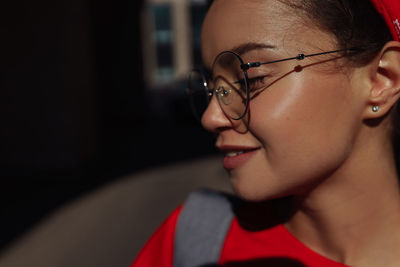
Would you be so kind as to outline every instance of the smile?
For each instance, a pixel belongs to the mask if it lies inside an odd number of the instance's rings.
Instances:
[[[222,146],[224,147],[219,147],[220,150],[225,153],[224,155],[223,164],[224,168],[228,170],[232,170],[237,168],[241,166],[251,159],[257,152],[259,148],[249,147],[244,147]]]
[[[246,152],[243,151],[238,151],[234,152],[229,152],[224,155],[227,157],[234,157],[242,154]]]

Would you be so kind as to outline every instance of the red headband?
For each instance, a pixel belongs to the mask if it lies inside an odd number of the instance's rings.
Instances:
[[[381,14],[389,28],[393,37],[395,41],[400,41],[400,1],[398,0],[371,0],[378,12]],[[368,27],[368,25],[365,26]]]

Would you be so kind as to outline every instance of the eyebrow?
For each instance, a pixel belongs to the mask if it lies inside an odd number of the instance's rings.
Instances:
[[[229,50],[238,53],[236,54],[242,55],[246,53],[254,50],[267,49],[276,49],[277,47],[273,45],[264,43],[248,42],[247,42],[234,47]]]
[[[265,43],[250,42],[246,42],[236,46],[228,50],[228,51],[232,51],[240,55],[242,55],[246,53],[254,50],[269,49],[276,49],[277,47],[273,45]],[[211,73],[211,69],[207,67],[203,64],[204,71],[205,71],[207,75],[210,75]]]

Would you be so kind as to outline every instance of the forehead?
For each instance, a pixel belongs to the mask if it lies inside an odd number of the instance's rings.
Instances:
[[[204,63],[210,67],[214,58],[219,52],[237,47],[244,43],[260,43],[283,49],[290,47],[305,47],[304,43],[310,42],[310,38],[315,44],[316,35],[320,40],[321,34],[311,22],[307,23],[304,19],[296,15],[296,12],[278,0],[215,0],[207,15],[202,28],[202,50]]]

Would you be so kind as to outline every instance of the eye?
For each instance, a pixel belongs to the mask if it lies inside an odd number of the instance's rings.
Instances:
[[[267,84],[267,79],[268,75],[262,75],[264,76],[259,76],[247,79],[248,82],[249,92],[254,92],[266,86]],[[242,91],[245,92],[245,83],[244,79],[241,79],[233,83],[238,84],[239,84]]]
[[[245,84],[245,80],[243,79],[241,79],[236,81],[233,83],[239,85],[239,88],[236,89],[239,89],[244,96],[246,93]]]
[[[265,87],[267,84],[267,76],[257,76],[259,77],[249,78],[248,81],[249,91],[252,92],[259,90],[261,88]]]

